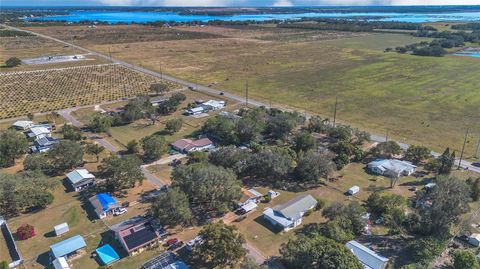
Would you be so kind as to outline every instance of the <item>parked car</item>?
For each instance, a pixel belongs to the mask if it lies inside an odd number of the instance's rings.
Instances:
[[[115,216],[119,216],[125,214],[127,211],[127,209],[123,207],[120,207],[113,210],[113,215]]]
[[[179,248],[183,246],[184,245],[183,241],[179,241],[171,245],[168,249],[170,250],[174,250]]]
[[[480,167],[480,162],[476,162],[474,163],[471,164],[476,167]]]
[[[224,95],[224,92],[221,92],[218,94],[223,95]]]
[[[172,238],[172,239],[167,240],[165,244],[166,247],[169,247],[179,242],[180,241],[176,238]]]

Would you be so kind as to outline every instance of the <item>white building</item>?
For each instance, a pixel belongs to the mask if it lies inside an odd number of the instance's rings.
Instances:
[[[208,101],[203,103],[203,105],[211,107],[211,110],[217,110],[221,109],[225,107],[225,101],[210,100]]]
[[[354,186],[352,187],[347,191],[349,195],[353,195],[359,192],[360,191],[360,187],[358,186]]]
[[[51,132],[48,128],[44,127],[33,127],[28,131],[26,133],[27,137],[31,138],[35,138],[35,140],[37,140],[44,137],[49,137],[51,136]]]
[[[199,107],[190,108],[186,110],[186,113],[189,115],[196,115],[204,113],[205,111],[203,107],[199,106]]]
[[[389,259],[382,256],[378,254],[372,250],[361,244],[353,240],[346,243],[346,246],[358,259],[361,262],[365,269],[386,269]]]
[[[27,130],[34,125],[34,122],[30,121],[17,121],[12,124],[12,125],[15,129],[22,130]]]
[[[90,187],[95,186],[95,176],[85,169],[77,169],[67,174],[67,178],[70,184],[75,191],[78,192],[82,190]]]
[[[477,247],[480,246],[480,234],[476,233],[474,233],[470,235],[467,240],[468,240],[468,243],[472,245]]]
[[[265,209],[263,213],[263,217],[273,225],[279,227],[284,231],[288,231],[296,227],[301,224],[304,214],[309,210],[314,208],[318,204],[317,200],[310,195],[300,195],[284,204],[277,205],[272,208]]]
[[[377,174],[389,177],[393,177],[408,176],[416,171],[416,166],[410,162],[393,159],[379,159],[368,163],[367,167],[370,171]]]

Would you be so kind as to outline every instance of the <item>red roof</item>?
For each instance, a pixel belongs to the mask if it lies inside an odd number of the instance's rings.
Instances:
[[[190,139],[181,139],[176,141],[171,145],[175,148],[182,151],[188,151],[196,147],[203,147],[211,145],[213,143],[210,139],[206,138],[204,138],[197,140],[193,141]]]

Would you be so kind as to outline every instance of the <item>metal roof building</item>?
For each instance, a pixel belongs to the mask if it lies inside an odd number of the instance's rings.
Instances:
[[[57,243],[50,246],[50,248],[54,258],[58,258],[67,256],[81,249],[86,247],[86,244],[82,236],[78,235],[77,235]]]
[[[299,225],[305,212],[313,208],[318,204],[317,200],[310,195],[302,195],[294,198],[286,203],[275,206],[272,208],[268,208],[264,210],[263,214],[264,218],[274,225],[279,226],[285,231],[287,231]]]
[[[377,253],[356,241],[353,240],[346,243],[346,247],[357,257],[364,267],[366,269],[382,269],[386,268],[389,259],[377,254]]]

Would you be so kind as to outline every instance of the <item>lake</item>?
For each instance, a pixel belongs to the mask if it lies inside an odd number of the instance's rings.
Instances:
[[[377,12],[362,12],[340,13],[320,12],[302,13],[280,14],[244,14],[223,16],[215,15],[182,15],[175,12],[132,11],[102,11],[80,10],[69,11],[69,15],[63,15],[34,18],[28,18],[27,20],[35,19],[36,20],[62,20],[70,22],[77,22],[83,20],[92,20],[105,21],[111,23],[129,23],[133,22],[137,23],[141,23],[157,21],[171,21],[182,22],[201,21],[205,22],[213,20],[238,21],[242,21],[251,20],[255,21],[278,20],[289,20],[299,19],[303,17],[316,18],[347,18],[362,17],[377,18],[381,21],[420,22],[459,21],[480,21],[480,11],[465,12],[411,13]]]

